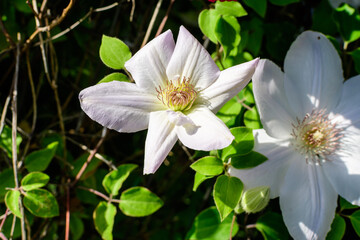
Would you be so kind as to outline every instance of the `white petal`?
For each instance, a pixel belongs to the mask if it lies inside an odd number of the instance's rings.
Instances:
[[[286,56],[284,65],[285,79],[285,88],[289,103],[299,118],[302,119],[306,113],[310,113],[314,108],[327,109],[333,109],[338,103],[340,98],[340,94],[343,82],[343,72],[340,58],[337,52],[331,43],[323,34],[310,31],[306,31],[297,38],[291,46]]]
[[[356,126],[356,127],[360,129],[360,96],[359,92],[360,88],[360,75],[357,76],[352,78],[346,81],[343,88],[341,99],[339,104],[334,111],[335,114],[337,114],[341,115],[341,118],[345,118],[340,120],[341,121],[345,121],[350,125]]]
[[[253,87],[254,95],[262,124],[264,128],[270,136],[277,138],[286,139],[290,137],[292,127],[291,123],[295,121],[294,114],[289,106],[284,89],[284,76],[279,67],[269,60],[260,60],[260,61],[253,76]]]
[[[258,130],[254,130],[253,132],[255,140],[255,146],[254,151],[259,152],[269,158],[268,160],[254,168],[246,170],[242,170],[233,168],[230,169],[230,174],[239,178],[243,181],[245,189],[253,188],[259,186],[270,186],[270,197],[274,198],[279,196],[279,190],[281,186],[288,167],[291,161],[297,160],[298,155],[294,153],[292,149],[289,146],[289,142],[282,140],[273,138],[268,135],[263,128]]]
[[[152,112],[150,115],[149,127],[146,139],[145,146],[144,174],[148,174],[153,173],[158,169],[178,139],[174,130],[174,125],[168,121],[166,111],[159,111],[157,112]]]
[[[182,80],[185,76],[185,78],[190,80],[197,90],[201,90],[207,87],[219,77],[220,71],[208,52],[206,50],[183,26],[181,26],[179,32],[174,52],[172,56],[166,71],[169,80],[176,80],[179,76]]]
[[[81,107],[88,116],[102,125],[108,128],[121,132],[136,132],[147,128],[149,119],[149,112],[164,109],[160,101],[153,94],[149,94],[132,83],[121,82],[117,81],[113,81],[108,83],[103,83],[86,88],[80,92],[79,96]]]
[[[280,206],[283,216],[284,221],[290,233],[294,239],[317,239],[321,240],[325,238],[329,230],[334,217],[337,204],[337,194],[324,174],[323,169],[321,165],[312,165],[306,164],[306,160],[302,158],[302,161],[293,161],[290,166],[285,177],[283,185],[280,190]]]
[[[234,138],[234,137],[224,123],[212,113],[209,109],[205,108],[195,108],[187,115],[192,121],[195,125],[188,124],[180,126],[176,126],[176,131],[181,142],[187,147],[197,150],[210,151],[210,150],[221,149],[230,145]]]
[[[125,63],[125,67],[131,74],[137,85],[142,88],[147,88],[150,90],[155,92],[155,88],[162,87],[166,86],[167,80],[166,69],[174,50],[175,46],[175,41],[174,43],[172,32],[168,30],[151,41],[147,44],[141,49],[129,60]]]
[[[247,85],[251,78],[253,74],[258,63],[259,59],[256,59],[251,61],[231,67],[223,71],[221,71],[220,76],[213,84],[199,93],[201,95],[198,97],[204,99],[210,109],[215,113],[229,100],[237,94]]]
[[[336,191],[345,199],[353,204],[360,205],[360,158],[359,160],[360,153],[360,149],[359,145],[360,139],[360,130],[354,127],[350,127],[343,132],[344,136],[342,139],[341,151],[340,149],[337,154],[331,157],[331,161],[326,161],[323,165],[325,173],[328,179],[331,183]]]

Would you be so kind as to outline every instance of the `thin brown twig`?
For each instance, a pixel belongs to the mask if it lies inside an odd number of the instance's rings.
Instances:
[[[165,25],[171,10],[173,5],[175,1],[176,0],[170,0],[170,4],[169,5],[166,13],[155,35],[156,38],[162,31]]]
[[[153,14],[151,19],[147,30],[141,46],[141,48],[147,43],[149,38],[155,22],[157,16],[161,6],[163,0],[159,0],[156,6]]]
[[[7,31],[3,22],[1,18],[0,19],[0,27],[7,41],[7,43],[8,41],[10,45],[15,48],[16,46],[15,42],[13,40]]]
[[[1,232],[0,233],[0,238],[3,240],[8,240],[5,235]]]
[[[93,159],[99,148],[105,139],[106,135],[106,130],[102,137],[101,137],[99,141],[95,147],[91,152],[87,159],[79,171],[71,185],[72,187],[78,182],[85,171],[87,167],[91,161]]]
[[[108,202],[111,202],[120,203],[120,200],[116,199],[109,198],[109,197],[102,193],[96,190],[88,188],[81,186],[77,187],[80,189],[82,189],[88,191],[98,196],[103,198],[104,199]]]
[[[9,107],[10,102],[11,98],[11,93],[6,99],[3,109],[0,121],[0,136],[2,132],[5,125],[5,119],[8,107]]]
[[[19,187],[18,171],[17,158],[17,146],[16,142],[17,132],[17,109],[18,79],[19,75],[20,55],[20,34],[18,34],[18,41],[16,51],[16,60],[15,71],[13,81],[12,107],[12,160],[14,176],[14,180],[16,189],[20,188]],[[24,215],[24,211],[21,200],[19,197],[19,203],[21,214],[21,225],[22,239],[25,240],[26,238],[26,233]]]
[[[1,216],[2,220],[0,224],[0,232],[2,232],[2,228],[8,215],[10,214],[10,212],[8,208],[6,208],[5,214]]]
[[[132,8],[131,9],[129,21],[132,22],[133,20],[134,13],[135,9],[135,0],[131,0],[132,2]],[[130,0],[127,1],[129,2]]]
[[[230,230],[230,235],[229,240],[232,240],[232,234],[235,222],[236,218],[236,214],[234,212],[233,216]]]

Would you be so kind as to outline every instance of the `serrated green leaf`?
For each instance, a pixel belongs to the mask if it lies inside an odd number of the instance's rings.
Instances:
[[[215,27],[219,17],[220,19],[220,15],[213,9],[206,9],[200,12],[198,20],[199,26],[204,35],[206,35],[212,42],[216,44],[218,40],[217,39],[215,33]]]
[[[135,187],[128,189],[121,194],[120,200],[119,207],[124,214],[128,216],[135,217],[140,217],[147,216],[153,213],[159,209],[163,205],[163,201],[157,196],[153,193],[147,189],[143,187]]]
[[[124,67],[125,62],[130,59],[132,55],[127,45],[120,40],[120,39],[103,35],[101,44],[100,49],[100,57],[104,64],[109,67],[115,69],[123,69]]]
[[[355,211],[350,217],[349,216],[352,225],[354,229],[358,236],[360,236],[360,210]]]
[[[265,17],[267,6],[267,0],[259,0],[253,1],[255,0],[244,0],[244,2],[247,6],[251,8],[258,14],[263,18]]]
[[[5,203],[8,209],[15,215],[20,218],[22,218],[19,202],[21,193],[17,190],[10,190],[6,193],[5,198]]]
[[[239,169],[243,169],[252,168],[257,166],[261,164],[267,160],[267,157],[257,152],[251,151],[250,153],[243,155],[233,155],[231,158],[231,165],[235,168]]]
[[[208,176],[201,174],[198,172],[196,172],[194,177],[194,181],[193,190],[195,192],[201,183],[208,179],[215,177],[213,176]]]
[[[328,233],[326,237],[326,240],[339,240],[343,239],[344,233],[345,235],[346,223],[345,221],[340,215],[336,214],[334,219],[331,225],[331,229]]]
[[[106,76],[100,80],[97,84],[104,83],[108,82],[115,81],[130,82],[129,78],[124,74],[116,72],[114,73],[112,73]]]
[[[222,175],[217,178],[214,186],[213,195],[215,203],[220,215],[221,220],[223,220],[230,214],[240,201],[241,194],[243,189],[243,184],[239,178]]]
[[[254,139],[252,131],[252,129],[244,127],[236,127],[230,129],[231,133],[233,134],[235,138],[234,140],[228,147],[224,148],[221,152],[221,159],[224,161],[230,157],[234,155],[241,155],[249,153],[253,149],[254,145]]]
[[[112,234],[114,223],[114,219],[117,212],[116,208],[113,204],[102,201],[101,201],[96,208],[93,214],[93,217],[96,230],[98,231],[102,238],[103,239],[108,240],[112,240],[113,238],[113,234]]]
[[[239,44],[241,39],[240,34],[240,26],[235,16],[221,16],[217,21],[215,29],[215,35],[218,40],[222,46],[224,50],[224,60],[228,55],[229,57],[230,53],[233,49],[238,50],[236,49]]]
[[[269,0],[272,4],[280,6],[284,6],[292,3],[300,2],[300,0]]]
[[[283,240],[290,239],[290,236],[285,225],[283,220],[280,214],[273,212],[267,212],[267,213],[263,215],[257,220],[256,225],[256,229],[260,231],[263,236],[265,240],[275,240],[279,239]]]
[[[259,114],[256,107],[254,107],[250,110],[247,110],[244,115],[244,122],[246,126],[246,127],[254,129],[258,129],[262,128],[262,124],[261,123]]]
[[[44,189],[33,189],[35,190],[28,191],[25,193],[23,201],[25,207],[34,215],[40,217],[47,218],[54,217],[59,215],[59,207],[57,202],[54,196],[48,191]]]
[[[341,35],[345,41],[349,43],[354,41],[360,38],[360,16],[358,10],[353,8],[347,4],[343,4],[342,6],[336,9],[335,10],[333,16],[334,19],[338,29]]]
[[[46,169],[50,163],[53,158],[55,154],[59,143],[58,142],[54,142],[50,144],[44,149],[38,150],[31,153],[25,158],[24,162],[25,164],[25,168],[30,172],[38,171],[40,172],[46,170]]]
[[[215,5],[215,9],[217,13],[223,15],[227,15],[231,16],[238,17],[246,16],[247,14],[246,10],[245,10],[239,2],[235,1],[216,1]]]
[[[119,166],[117,170],[114,170],[107,174],[104,178],[102,182],[102,184],[106,191],[114,196],[118,195],[123,183],[128,177],[131,172],[136,168],[137,168],[137,165],[133,164],[124,164]]]
[[[0,148],[2,148],[7,154],[9,158],[12,158],[12,129],[5,125],[2,132],[1,131],[0,140]],[[19,146],[22,141],[22,137],[18,134],[17,133],[16,139],[17,151],[19,150]]]
[[[206,156],[208,157],[204,157],[191,164],[190,167],[197,172],[198,172],[203,175],[208,175],[212,176],[220,174],[223,172],[224,168],[222,161],[216,157],[210,156]]]
[[[215,207],[211,207],[206,209],[199,214],[195,219],[190,230],[187,234],[186,239],[193,240],[228,240],[230,237],[230,231],[232,223],[233,213],[229,214],[229,216],[222,221],[221,220],[218,212]],[[233,238],[237,233],[239,229],[238,225],[235,221],[232,232]]]
[[[33,172],[31,173],[30,173],[23,178],[21,182],[21,186],[25,191],[29,191],[35,189],[40,188],[46,185],[50,179],[48,175],[41,172]]]

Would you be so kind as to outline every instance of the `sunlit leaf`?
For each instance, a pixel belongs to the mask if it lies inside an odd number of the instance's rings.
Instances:
[[[116,208],[113,204],[102,201],[101,201],[96,208],[93,214],[93,217],[96,229],[104,240],[112,240],[113,238],[113,234],[112,234],[114,223],[114,219],[117,212]]]
[[[261,123],[259,114],[256,107],[254,107],[250,110],[247,110],[244,115],[244,122],[246,126],[246,127],[254,129],[258,129],[262,128],[262,124]]]
[[[224,50],[224,57],[225,59],[229,55],[232,50],[236,48],[239,44],[241,39],[240,34],[240,26],[235,16],[221,16],[217,21],[215,29],[215,35],[218,40],[222,46]]]
[[[20,218],[22,218],[19,202],[20,198],[20,191],[16,190],[10,190],[6,193],[5,198],[5,203],[8,209],[15,215]]]
[[[59,207],[57,202],[54,196],[48,191],[44,189],[33,189],[35,190],[28,191],[25,193],[23,201],[25,207],[34,215],[40,217],[47,218],[54,217],[59,215]]]
[[[2,148],[7,154],[9,158],[12,158],[12,129],[5,125],[2,132],[0,136],[0,148]],[[19,150],[19,146],[22,141],[22,137],[18,134],[17,133],[16,139],[17,151]]]
[[[359,13],[357,9],[355,9],[347,4],[343,4],[342,6],[336,9],[333,15],[333,17],[337,25],[339,31],[344,40],[349,43],[354,41],[360,38],[360,17]]]
[[[326,237],[326,240],[339,240],[343,239],[344,233],[345,235],[346,223],[345,221],[340,215],[336,214],[334,219],[331,225],[331,229],[328,233]]]
[[[229,129],[235,138],[234,140],[228,147],[224,148],[221,152],[221,156],[222,160],[225,160],[230,157],[234,155],[245,154],[249,153],[253,148],[254,146],[254,139],[252,131],[252,129],[244,127],[237,127]]]
[[[208,176],[201,174],[198,172],[196,172],[194,178],[193,192],[194,191],[196,191],[200,184],[206,180],[211,178],[215,176]]]
[[[222,175],[218,177],[214,186],[213,195],[215,203],[220,215],[221,220],[223,220],[232,212],[239,202],[243,188],[243,184],[239,178]]]
[[[21,186],[25,191],[29,191],[35,189],[40,188],[46,185],[50,179],[48,175],[41,172],[33,172],[31,173],[30,173],[23,178],[21,182]]]
[[[26,157],[24,163],[25,163],[25,167],[29,172],[40,171],[40,172],[45,170],[48,166],[53,158],[56,152],[59,143],[58,142],[54,142],[50,144],[44,149],[39,150],[31,153]]]
[[[106,191],[114,196],[118,195],[123,183],[127,178],[132,171],[138,166],[134,164],[124,164],[119,166],[117,170],[114,170],[107,174],[104,178],[102,182],[102,184]]]
[[[163,201],[157,196],[144,187],[134,187],[129,189],[128,189],[121,194],[119,207],[124,214],[128,216],[135,217],[141,217],[149,215],[153,213],[159,209],[163,205]]]
[[[235,168],[240,169],[244,169],[251,168],[255,167],[259,165],[267,160],[267,157],[257,152],[251,151],[250,153],[243,155],[233,155],[231,158],[231,165]]]
[[[114,73],[112,73],[106,76],[100,80],[97,84],[109,82],[113,81],[117,81],[130,82],[129,78],[124,74],[116,72]]]
[[[120,39],[103,35],[101,44],[100,49],[100,57],[104,64],[111,68],[116,69],[120,69],[124,68],[124,65],[126,61],[130,59],[132,55],[127,45],[123,42]]]
[[[246,11],[239,2],[235,1],[216,1],[215,5],[215,9],[218,14],[224,15],[228,15],[236,17],[240,17],[248,15]]]
[[[198,172],[203,175],[217,175],[222,173],[224,169],[223,162],[219,159],[215,157],[211,156],[207,156],[200,159],[193,163],[190,167],[197,172]]]
[[[206,35],[212,42],[216,44],[218,40],[215,34],[215,27],[219,17],[220,19],[220,15],[213,9],[206,9],[200,12],[198,20],[199,26],[204,35]]]

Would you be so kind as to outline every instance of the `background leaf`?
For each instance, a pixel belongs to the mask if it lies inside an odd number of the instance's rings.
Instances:
[[[252,152],[249,153],[244,155],[235,155],[231,157],[231,165],[235,168],[240,169],[244,169],[251,168],[255,167],[259,165],[267,160],[267,157],[257,152],[252,151]]]
[[[58,142],[54,142],[47,145],[45,149],[38,150],[31,153],[26,157],[24,162],[25,164],[25,168],[30,172],[38,171],[40,172],[46,170],[48,166],[53,158],[56,152],[57,148],[59,144]]]
[[[256,225],[256,229],[258,229],[262,234],[265,240],[285,239],[290,239],[290,236],[287,230],[283,220],[280,214],[273,212],[268,212],[262,216],[257,220]]]

